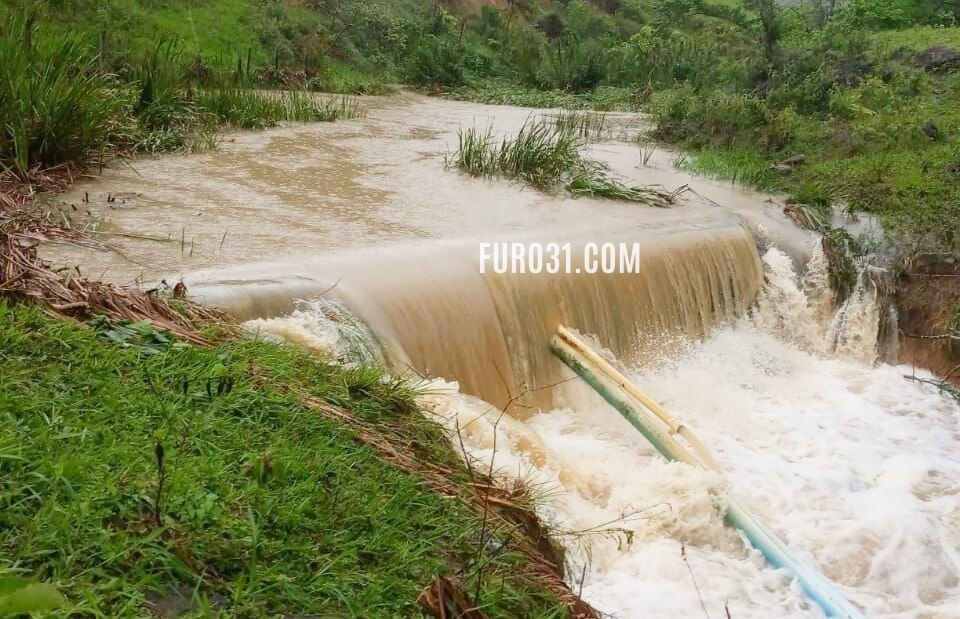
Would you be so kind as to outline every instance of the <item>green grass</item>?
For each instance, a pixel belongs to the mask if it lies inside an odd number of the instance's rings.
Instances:
[[[784,189],[784,180],[772,170],[770,161],[759,151],[748,149],[704,147],[690,151],[677,160],[678,167],[712,177],[763,190],[775,191]]]
[[[960,50],[960,28],[947,28],[935,26],[914,26],[900,30],[884,30],[869,34],[869,46],[874,55],[881,58],[888,57],[897,50],[905,49],[915,52],[920,51],[936,45],[948,45]]]
[[[474,176],[488,177],[501,176],[521,180],[540,189],[551,190],[561,183],[568,174],[585,166],[585,161],[579,151],[583,144],[581,139],[574,134],[553,124],[531,120],[526,123],[514,137],[505,137],[498,143],[489,129],[484,132],[474,128],[458,131],[459,148],[450,158],[455,166]]]
[[[560,122],[531,120],[526,123],[514,137],[504,137],[498,144],[490,129],[483,131],[473,128],[458,131],[458,150],[447,158],[449,163],[473,176],[484,177],[501,177],[520,180],[541,190],[550,191],[562,186],[573,196],[586,196],[637,202],[663,207],[671,205],[675,195],[652,188],[629,186],[614,178],[606,166],[582,155],[580,151],[585,142],[581,135],[585,127],[596,129],[595,121],[565,120]],[[567,116],[561,118],[584,118]]]
[[[562,617],[555,598],[527,578],[516,554],[478,551],[481,521],[459,502],[432,492],[417,478],[395,468],[359,441],[352,430],[302,405],[284,386],[306,391],[347,409],[415,451],[419,458],[442,462],[460,483],[467,479],[440,428],[424,420],[414,406],[410,389],[398,382],[384,382],[378,369],[349,370],[325,364],[291,346],[243,340],[204,350],[176,343],[141,326],[125,327],[100,321],[95,330],[55,319],[32,307],[0,304],[0,578],[15,575],[55,584],[67,599],[67,607],[47,616],[102,617],[149,617],[148,601],[179,596],[194,600],[190,616],[254,617],[277,616],[382,617],[420,616],[416,597],[435,575],[463,569],[461,577],[490,617]],[[485,563],[483,582],[478,582],[478,557]]]
[[[35,29],[24,19],[16,17],[6,21],[0,33],[0,133],[0,171],[8,168],[22,176],[36,164],[56,165],[73,161],[86,161],[108,143],[112,115],[117,113],[118,101],[107,78],[92,72],[93,59],[73,37],[37,37]]]
[[[355,118],[361,116],[362,112],[357,101],[346,97],[330,98],[320,98],[310,93],[301,91],[287,91],[273,92],[235,88],[202,90],[197,93],[196,104],[199,110],[211,114],[221,124],[244,129],[257,129],[272,126],[282,121],[307,122],[331,122],[338,119]]]
[[[586,140],[603,138],[605,134],[606,115],[602,113],[575,111],[562,111],[552,118],[555,125],[562,132],[569,133]]]
[[[200,83],[192,64],[184,59],[184,51],[174,40],[159,41],[120,77],[102,70],[96,58],[71,34],[57,34],[16,12],[6,16],[0,34],[0,115],[4,120],[0,130],[0,171],[10,169],[23,178],[31,168],[69,164],[83,167],[105,154],[127,150],[157,152],[179,149],[195,150],[215,146],[218,127],[263,128],[284,121],[329,121],[363,115],[355,98],[323,98],[304,91],[267,92],[233,86],[210,87]]]
[[[637,111],[640,103],[629,88],[601,86],[592,91],[581,93],[573,93],[556,90],[542,90],[517,86],[513,84],[493,81],[485,81],[456,88],[447,94],[448,98],[488,104],[538,108],[561,108],[569,110],[626,111]]]
[[[246,56],[249,50],[258,64],[273,61],[272,50],[265,49],[258,31],[257,17],[264,21],[268,17],[247,0],[201,0],[194,2],[167,0],[161,3],[145,0],[75,0],[64,2],[10,0],[12,6],[36,10],[45,27],[59,33],[74,32],[91,44],[100,45],[100,33],[104,32],[103,51],[110,57],[135,57],[141,50],[150,50],[158,39],[177,39],[190,57],[200,56],[221,61],[226,66],[231,66],[238,56]],[[287,10],[282,12],[280,18],[286,17]]]

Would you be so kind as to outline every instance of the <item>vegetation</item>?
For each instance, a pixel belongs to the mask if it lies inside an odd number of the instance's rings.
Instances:
[[[449,163],[474,176],[488,177],[497,176],[521,180],[542,190],[552,190],[562,185],[571,195],[621,199],[663,207],[671,206],[675,195],[652,188],[627,186],[613,177],[606,166],[581,154],[585,139],[582,135],[594,133],[602,129],[602,123],[583,115],[561,115],[552,122],[528,121],[513,138],[504,137],[498,144],[489,128],[485,132],[472,128],[458,132],[458,150],[448,159]]]
[[[356,101],[322,99],[304,92],[268,92],[223,85],[224,76],[192,74],[177,45],[163,41],[144,53],[142,59],[126,68],[122,75],[104,72],[98,68],[98,58],[72,34],[50,34],[22,14],[10,14],[0,34],[0,116],[6,120],[0,131],[0,170],[10,170],[24,178],[31,170],[66,165],[83,166],[111,151],[160,151],[181,148],[200,148],[214,144],[218,127],[262,128],[283,121],[328,121],[360,114]]]
[[[305,398],[349,406],[351,414],[423,461],[439,463],[462,490],[469,481],[440,428],[419,415],[409,386],[384,379],[377,368],[348,369],[324,363],[288,345],[239,340],[205,350],[181,343],[143,323],[127,324],[99,318],[90,328],[52,318],[37,308],[0,302],[0,612],[13,585],[30,585],[24,578],[55,584],[66,599],[61,609],[44,616],[132,617],[173,612],[197,616],[419,616],[418,595],[438,575],[457,576],[489,617],[555,617],[563,614],[556,598],[525,571],[523,562],[492,526],[487,527],[465,503],[438,494],[416,476],[385,461],[347,425],[305,405]],[[47,607],[58,601],[48,585],[32,585]]]
[[[649,106],[657,125],[657,138],[679,143],[691,151],[686,166],[767,189],[789,192],[795,203],[809,205],[811,196],[824,203],[844,203],[850,212],[877,216],[908,250],[960,252],[960,181],[956,135],[960,125],[960,110],[955,103],[960,84],[956,61],[938,60],[930,45],[955,42],[956,29],[916,25],[925,13],[906,10],[921,3],[849,1],[831,13],[822,6],[802,5],[774,12],[778,35],[768,57],[754,57],[743,63],[716,50],[722,69],[710,69],[711,80],[655,85]],[[952,17],[943,13],[935,19],[952,23]],[[950,47],[939,51],[948,59]]]

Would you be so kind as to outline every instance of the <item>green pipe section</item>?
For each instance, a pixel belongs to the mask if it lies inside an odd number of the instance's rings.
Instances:
[[[741,531],[744,536],[774,567],[786,570],[796,579],[810,599],[818,605],[828,617],[840,619],[865,619],[864,614],[837,591],[834,584],[818,572],[798,559],[781,540],[747,509],[729,495],[725,517],[726,522]],[[563,337],[555,336],[551,341],[551,348],[556,355],[611,405],[667,459],[706,468],[704,464],[692,455],[666,430],[659,424],[654,416],[646,413],[642,403],[629,393],[623,384],[613,380],[601,368],[591,369],[590,357],[581,353],[567,340],[571,340],[579,346],[584,346],[566,330],[562,330]]]

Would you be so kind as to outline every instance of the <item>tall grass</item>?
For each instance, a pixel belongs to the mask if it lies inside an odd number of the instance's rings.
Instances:
[[[529,122],[524,125],[513,139],[504,138],[497,153],[497,167],[502,175],[521,179],[538,188],[550,188],[560,182],[569,172],[583,167],[585,162],[579,151],[583,141],[571,131],[538,122]]]
[[[194,150],[216,146],[219,126],[255,129],[271,126],[282,121],[330,121],[363,115],[356,100],[348,97],[325,99],[306,92],[273,92],[249,90],[236,87],[200,88],[193,61],[185,63],[176,40],[160,41],[117,75],[102,73],[97,57],[72,36],[39,29],[32,19],[14,11],[4,14],[0,34],[0,171],[9,170],[23,178],[35,167],[52,167],[65,164],[85,166],[96,157],[114,150],[157,152],[181,149]]]
[[[332,121],[342,118],[354,118],[361,115],[361,109],[355,99],[342,98],[332,99],[321,99],[307,92],[301,91],[259,91],[235,88],[202,90],[196,94],[197,109],[210,114],[220,123],[238,128],[258,129],[274,125],[281,121],[297,121],[301,122],[320,121]]]
[[[39,36],[33,21],[18,15],[10,15],[0,32],[0,154],[0,168],[11,170],[22,177],[34,166],[55,166],[68,163],[85,164],[106,145],[112,117],[119,106],[108,79],[91,71],[95,59],[71,36]]]
[[[593,112],[566,111],[562,111],[554,117],[554,123],[559,130],[570,133],[584,139],[598,139],[603,138],[605,134],[606,114]]]
[[[446,161],[473,176],[488,177],[500,176],[521,180],[540,189],[549,190],[562,186],[572,195],[618,199],[665,207],[673,203],[676,193],[667,193],[655,188],[629,186],[614,178],[605,165],[583,156],[580,151],[585,142],[576,129],[582,125],[571,123],[563,124],[530,121],[526,123],[513,138],[505,137],[498,143],[494,138],[490,129],[483,131],[474,128],[458,131],[458,150]]]

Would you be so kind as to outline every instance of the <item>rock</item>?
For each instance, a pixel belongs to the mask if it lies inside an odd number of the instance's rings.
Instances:
[[[929,48],[919,53],[916,57],[916,62],[917,66],[927,71],[951,70],[960,67],[960,52],[953,48],[941,44]]]
[[[930,138],[935,140],[939,138],[940,132],[938,128],[935,123],[931,120],[925,120],[922,125],[922,130],[925,135]]]
[[[782,161],[781,164],[789,166],[792,168],[797,168],[801,166],[805,163],[805,155],[801,154],[797,154],[790,157]]]
[[[850,152],[854,150],[856,146],[856,139],[854,133],[850,129],[841,127],[835,130],[833,137],[833,142],[847,151]]]
[[[789,174],[793,172],[795,168],[789,165],[781,163],[776,164],[772,164],[771,169],[780,174]]]
[[[863,57],[845,61],[839,64],[835,71],[835,77],[837,82],[846,86],[856,86],[860,84],[865,76],[869,74],[873,68],[872,64]]]

